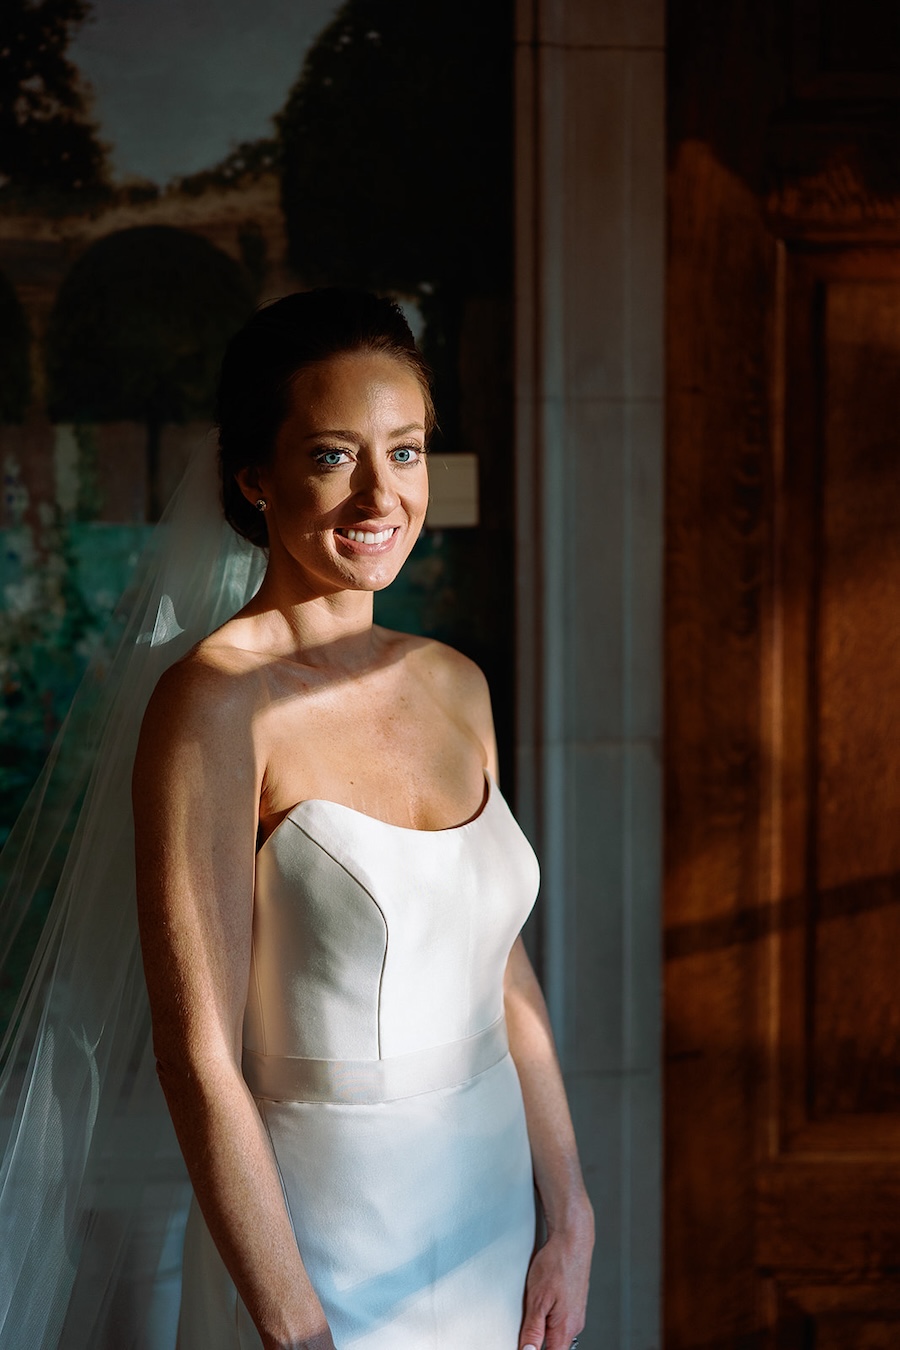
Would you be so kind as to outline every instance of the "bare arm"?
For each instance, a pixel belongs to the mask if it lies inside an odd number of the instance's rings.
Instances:
[[[536,1179],[547,1225],[547,1241],[532,1260],[526,1287],[526,1307],[518,1345],[551,1350],[567,1350],[574,1336],[583,1330],[594,1234],[593,1213],[585,1191],[569,1109],[544,999],[521,938],[517,939],[507,965],[504,993],[510,1048],[521,1082]]]
[[[159,1075],[194,1188],[209,1229],[267,1350],[334,1350],[326,1318],[303,1266],[286,1208],[269,1139],[240,1070],[242,1021],[249,976],[255,845],[261,773],[251,734],[252,709],[237,677],[189,663],[166,674],[147,711],[135,766],[134,793],[139,918]]]

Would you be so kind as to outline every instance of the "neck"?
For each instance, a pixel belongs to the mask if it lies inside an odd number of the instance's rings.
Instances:
[[[373,593],[365,591],[337,591],[326,594],[299,594],[277,581],[270,571],[266,575],[258,593],[243,612],[243,617],[253,623],[262,645],[273,655],[302,661],[306,665],[352,672],[366,668],[373,660],[377,644],[373,620]]]

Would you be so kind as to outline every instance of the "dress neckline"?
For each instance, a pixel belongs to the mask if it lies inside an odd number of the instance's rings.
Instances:
[[[484,769],[484,791],[482,801],[474,815],[457,825],[435,829],[426,829],[397,825],[344,804],[323,798],[304,799],[294,804],[286,813],[270,833],[257,851],[257,857],[287,822],[297,824],[293,817],[305,808],[316,807],[326,807],[361,818],[385,829],[411,835],[423,835],[428,836],[454,834],[465,830],[474,825],[484,816],[491,801],[498,790],[489,771]]]

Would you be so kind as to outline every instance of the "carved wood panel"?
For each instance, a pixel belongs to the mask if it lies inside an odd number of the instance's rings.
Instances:
[[[667,1080],[666,1350],[884,1350],[900,1346],[900,161],[896,97],[900,95],[900,6],[825,0],[680,0],[670,7],[670,217],[667,514]]]
[[[900,1015],[894,954],[900,949],[900,542],[900,250],[797,250],[787,260],[786,419],[784,442],[784,549],[780,591],[785,719],[778,781],[783,895],[801,897],[800,924],[781,938],[780,983],[784,1147],[900,1148]]]

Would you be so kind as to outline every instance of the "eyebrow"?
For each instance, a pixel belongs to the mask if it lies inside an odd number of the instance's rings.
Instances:
[[[318,440],[328,437],[358,442],[362,439],[358,433],[344,429],[324,429],[309,434],[304,440]],[[416,431],[424,432],[424,423],[414,422],[400,428],[396,429],[389,433],[388,439],[395,439]]]

